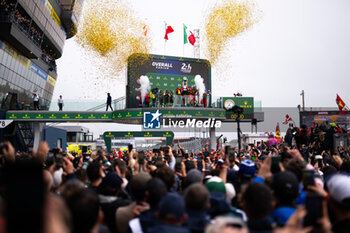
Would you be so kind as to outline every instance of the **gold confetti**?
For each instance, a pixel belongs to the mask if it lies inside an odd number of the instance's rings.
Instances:
[[[134,12],[127,4],[120,0],[85,0],[82,16],[76,37],[76,40],[82,47],[95,52],[100,56],[104,67],[103,71],[108,72],[112,72],[114,76],[123,72],[127,65],[127,58],[134,53],[148,53],[151,46],[150,38],[143,34],[143,26],[146,24],[136,17]]]
[[[233,38],[242,33],[251,27],[257,20],[255,12],[255,8],[253,2],[251,1],[224,0],[221,4],[214,6],[208,16],[205,25],[205,34],[206,50],[207,56],[212,64],[215,64],[225,48],[227,47],[229,40]]]

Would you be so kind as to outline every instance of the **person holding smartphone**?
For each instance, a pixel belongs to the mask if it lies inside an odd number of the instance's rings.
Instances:
[[[165,155],[166,156],[168,157],[169,161],[168,160],[169,164],[169,166],[173,171],[175,168],[176,161],[171,147],[172,146],[167,146],[166,148]]]

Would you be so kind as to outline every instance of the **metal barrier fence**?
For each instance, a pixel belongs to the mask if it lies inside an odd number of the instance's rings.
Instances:
[[[192,140],[184,142],[181,143],[181,147],[185,148],[184,149],[189,151],[189,153],[196,153],[201,152],[204,147],[210,142],[210,139],[208,138],[192,138]]]

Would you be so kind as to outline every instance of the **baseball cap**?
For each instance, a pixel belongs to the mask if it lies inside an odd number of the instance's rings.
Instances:
[[[224,160],[220,158],[221,159],[218,159],[217,163],[220,164],[224,164]]]
[[[236,192],[234,186],[230,183],[225,183],[226,192],[226,196],[227,200],[231,201],[236,195]]]
[[[226,200],[226,194],[221,192],[215,191],[211,191],[210,194],[210,207],[208,210],[209,215],[213,218],[213,217],[226,214],[230,211],[230,207],[227,201]]]
[[[175,193],[167,193],[161,200],[159,204],[159,215],[161,218],[174,219],[180,219],[184,216],[185,212],[185,204],[183,199],[179,194]]]
[[[202,180],[202,173],[197,169],[192,169],[187,173],[186,180],[188,185],[193,184],[191,183],[201,182]]]
[[[123,182],[122,178],[117,175],[117,174],[113,172],[109,172],[102,180],[101,185],[100,183],[100,188],[108,187],[112,187],[116,189],[120,189],[121,185]]]
[[[212,177],[207,181],[205,185],[210,192],[215,191],[220,192],[224,194],[226,194],[226,188],[224,183],[220,177],[215,176],[213,177]]]
[[[239,172],[238,172],[241,177],[247,178],[251,178],[255,176],[256,170],[254,162],[248,159],[245,159],[241,161],[239,168]]]
[[[111,166],[111,164],[107,159],[103,164],[103,166]]]
[[[299,192],[299,185],[298,180],[295,174],[289,171],[285,171],[274,174],[272,181],[272,188],[278,197],[283,199],[283,198],[287,199],[296,198]]]
[[[229,183],[229,181],[233,182],[235,180],[236,176],[236,172],[232,169],[231,169],[227,171],[227,177],[226,178]]]
[[[329,192],[329,194],[334,200],[340,204],[347,205],[345,206],[350,206],[350,186],[347,184],[350,184],[350,175],[348,174],[336,174],[332,176],[331,176],[327,182],[326,184]]]
[[[203,179],[203,184],[206,184],[207,183],[209,179],[213,177],[212,175],[206,175]]]

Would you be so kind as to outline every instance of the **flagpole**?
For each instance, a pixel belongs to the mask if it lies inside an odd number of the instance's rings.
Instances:
[[[183,44],[183,58],[184,56],[184,42]]]
[[[305,110],[305,94],[303,89],[300,95],[302,96],[302,108],[304,112]]]
[[[183,48],[183,58],[184,56],[184,41],[182,42]],[[185,38],[185,32],[183,30],[183,35]],[[183,23],[183,27],[184,29],[184,25]]]
[[[164,55],[166,55],[166,40],[164,37]],[[165,26],[165,31],[166,33],[167,25],[167,24],[164,20]]]

